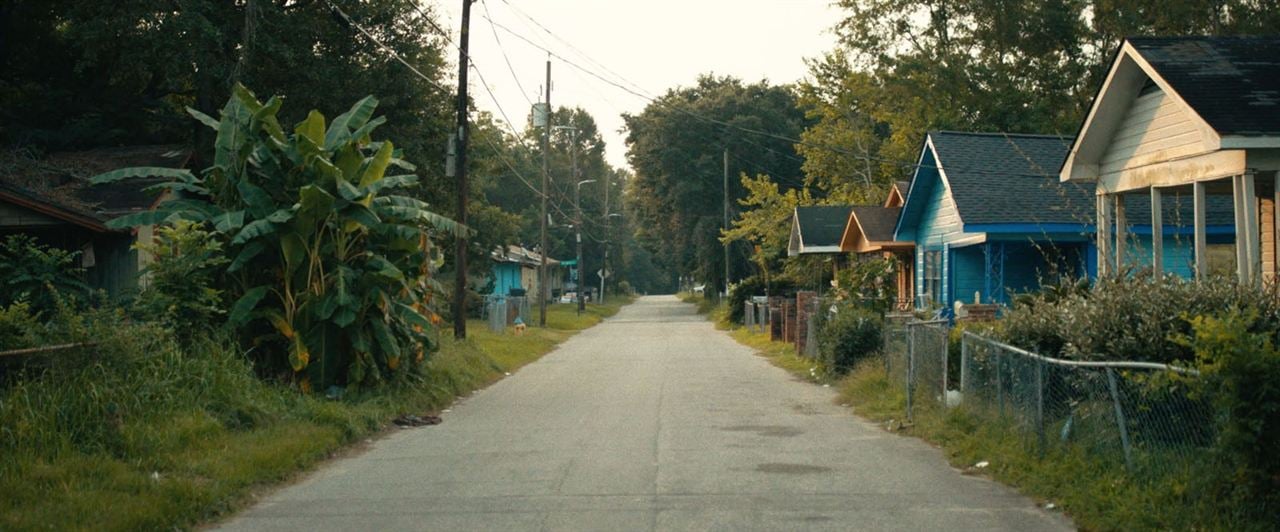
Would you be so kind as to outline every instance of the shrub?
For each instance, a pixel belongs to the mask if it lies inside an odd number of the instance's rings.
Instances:
[[[818,347],[822,362],[828,372],[838,374],[844,374],[854,367],[859,361],[879,351],[882,345],[883,325],[881,316],[869,310],[846,304],[837,306],[834,313],[828,315],[820,327],[818,335]]]
[[[1280,330],[1280,301],[1272,294],[1261,294],[1257,288],[1239,285],[1234,279],[1217,277],[1198,282],[1173,276],[1155,277],[1146,272],[1097,280],[1091,289],[1049,290],[1019,298],[1013,309],[1006,312],[1003,322],[1004,336],[1009,343],[1050,356],[1090,360],[1136,360],[1169,363],[1193,359],[1193,350],[1176,339],[1191,333],[1189,317],[1237,314],[1250,316],[1249,331],[1275,333]]]
[[[9,236],[0,242],[0,305],[8,305],[20,301],[28,303],[32,312],[40,314],[54,309],[58,292],[69,295],[87,295],[90,289],[84,281],[84,270],[76,264],[80,254],[78,251],[68,251],[38,244],[32,236],[19,234]]]
[[[1180,341],[1195,350],[1195,365],[1201,373],[1200,378],[1190,380],[1195,389],[1210,401],[1215,410],[1218,426],[1212,473],[1201,479],[1207,482],[1210,496],[1233,503],[1232,507],[1245,509],[1257,520],[1273,519],[1280,510],[1280,352],[1276,348],[1271,335],[1249,332],[1249,326],[1258,318],[1248,314],[1235,314],[1222,319],[1207,317],[1191,317],[1194,338]]]
[[[757,275],[745,278],[733,287],[729,299],[729,318],[731,322],[740,324],[744,322],[745,303],[753,296],[766,296],[766,286],[762,277]],[[784,278],[772,280],[768,285],[767,296],[792,295],[796,292],[796,288],[793,282]]]
[[[25,348],[35,345],[37,341],[36,333],[38,325],[38,319],[31,313],[29,305],[24,302],[16,302],[4,307],[0,307],[0,351]]]
[[[895,280],[897,263],[897,259],[892,257],[874,258],[863,257],[838,273],[833,283],[835,299],[853,304],[883,315],[892,308],[897,296]]]
[[[217,326],[218,317],[224,314],[221,291],[214,286],[220,268],[229,262],[223,255],[221,243],[213,238],[211,233],[188,221],[179,220],[175,225],[158,227],[154,243],[138,243],[139,249],[152,253],[154,260],[143,273],[149,277],[148,285],[135,302],[135,307],[142,318],[159,322],[171,330],[183,332],[179,339],[203,336]]]
[[[439,318],[432,309],[432,297],[439,291],[434,269],[444,260],[433,238],[466,234],[466,229],[428,210],[425,201],[392,192],[418,185],[415,174],[389,175],[394,168],[414,171],[389,141],[373,141],[372,134],[386,119],[373,116],[378,100],[367,96],[330,122],[314,109],[287,134],[277,118],[283,101],[276,96],[264,103],[244,87],[236,85],[218,120],[189,108],[189,113],[216,132],[213,165],[197,175],[189,171],[158,168],[124,168],[92,178],[98,184],[139,176],[160,176],[173,180],[161,185],[177,197],[149,211],[111,220],[113,228],[184,219],[212,229],[226,244],[229,297],[236,299],[228,310],[228,321],[244,343],[259,346],[264,366],[290,374],[303,390],[316,389],[337,395],[341,386],[368,386],[420,373],[428,352],[435,348],[431,332]]]

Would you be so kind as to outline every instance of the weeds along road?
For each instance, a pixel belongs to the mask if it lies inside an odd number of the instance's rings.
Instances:
[[[403,430],[377,442],[362,454],[332,462],[305,480],[277,492],[221,526],[229,530],[1069,530],[1072,524],[1061,516],[1039,510],[1032,501],[992,481],[962,475],[947,465],[940,452],[917,440],[893,435],[860,420],[833,403],[833,391],[798,381],[723,334],[675,297],[646,297],[623,309],[617,316],[574,337],[541,360],[454,406],[439,426]]]

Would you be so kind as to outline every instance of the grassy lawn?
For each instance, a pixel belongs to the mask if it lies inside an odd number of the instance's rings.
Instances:
[[[953,466],[972,474],[986,475],[1009,485],[1043,503],[1051,503],[1069,514],[1080,528],[1087,530],[1137,530],[1168,529],[1237,530],[1258,528],[1258,523],[1243,521],[1221,505],[1192,493],[1191,474],[1138,478],[1130,476],[1107,455],[1090,453],[1078,446],[1054,449],[1042,456],[1019,429],[961,408],[949,410],[917,404],[913,423],[905,425],[905,395],[902,387],[891,384],[878,357],[865,360],[845,377],[825,377],[811,360],[798,356],[792,344],[770,341],[768,335],[730,326],[712,311],[710,316],[738,342],[752,348],[775,365],[816,384],[829,384],[839,392],[838,403],[850,405],[852,412],[898,434],[921,438],[939,447]],[[973,467],[984,460],[990,465],[980,469]]]
[[[110,444],[87,450],[74,432],[59,449],[40,448],[23,434],[39,434],[38,427],[8,425],[13,419],[0,419],[0,430],[16,434],[16,444],[0,460],[0,530],[123,530],[188,528],[222,517],[250,502],[254,493],[295,477],[335,455],[388,429],[390,420],[404,413],[422,414],[440,411],[456,398],[493,382],[544,355],[573,334],[615,314],[626,301],[617,298],[608,306],[591,305],[581,317],[570,304],[550,306],[546,329],[531,327],[523,336],[490,332],[482,321],[470,322],[467,341],[442,340],[441,350],[431,358],[426,378],[416,385],[342,400],[328,400],[300,394],[295,390],[262,382],[249,376],[230,382],[209,382],[209,386],[251,403],[244,420],[228,419],[222,406],[207,400],[196,407],[153,408],[120,414],[108,424]],[[16,386],[0,395],[0,414],[5,413],[4,403],[42,395]],[[226,361],[228,376],[248,375],[241,361]],[[65,420],[52,419],[49,424],[66,431]],[[220,375],[224,367],[205,372]],[[201,397],[220,397],[216,392]],[[82,390],[91,397],[95,390]]]

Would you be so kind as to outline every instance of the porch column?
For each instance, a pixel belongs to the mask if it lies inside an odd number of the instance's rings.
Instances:
[[[1126,262],[1127,232],[1127,224],[1124,194],[1114,194],[1115,202],[1115,237],[1116,273],[1122,273]]]
[[[1206,217],[1206,200],[1205,183],[1196,181],[1193,185],[1194,225],[1194,262],[1196,279],[1203,280],[1207,275],[1209,270],[1207,262]]]
[[[1260,257],[1257,244],[1259,237],[1256,197],[1254,190],[1254,176],[1250,173],[1233,176],[1233,207],[1235,223],[1235,237],[1238,280],[1242,283],[1253,284],[1260,266],[1255,265],[1255,257]]]
[[[1111,261],[1111,252],[1110,239],[1112,215],[1112,203],[1109,196],[1104,193],[1096,196],[1096,244],[1098,257],[1097,264],[1099,278],[1112,274]]]
[[[1280,172],[1276,172],[1274,176],[1272,212],[1273,216],[1272,225],[1272,232],[1270,236],[1272,240],[1273,258],[1273,281],[1280,284]]]
[[[1163,236],[1162,203],[1162,192],[1159,188],[1152,186],[1150,190],[1152,217],[1152,266],[1153,274],[1158,277],[1162,275],[1163,259]]]
[[[1255,174],[1251,171],[1241,176],[1243,188],[1242,193],[1245,209],[1245,217],[1248,269],[1248,282],[1255,285],[1261,281],[1261,262],[1259,208],[1255,184]]]

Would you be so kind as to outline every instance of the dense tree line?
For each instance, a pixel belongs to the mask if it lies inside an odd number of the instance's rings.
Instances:
[[[416,0],[334,1],[341,11],[320,0],[245,0],[218,2],[187,0],[13,0],[0,4],[0,123],[0,147],[32,154],[63,150],[145,144],[185,144],[209,149],[213,133],[190,120],[183,109],[189,106],[213,116],[238,82],[264,96],[279,95],[287,100],[280,122],[294,125],[312,108],[334,117],[365,95],[375,95],[389,120],[385,135],[398,140],[404,159],[416,165],[423,184],[414,193],[444,214],[456,203],[452,179],[445,176],[445,152],[454,119],[453,47],[440,29],[433,5]],[[537,244],[537,196],[516,177],[512,167],[535,185],[541,180],[540,145],[534,138],[514,138],[508,126],[485,113],[476,113],[469,170],[473,177],[470,225],[478,230],[472,241],[470,266],[473,289],[482,289],[489,269],[488,252],[499,244],[513,243]],[[603,145],[590,114],[578,110],[557,112],[554,124],[578,126],[580,174],[599,181],[584,187],[584,211],[601,213],[603,174],[615,175],[615,202],[620,196],[620,173],[603,162]],[[568,135],[559,131],[553,145],[553,203],[567,212],[573,203],[567,200]],[[608,228],[598,219],[591,235],[624,248],[629,240],[624,219]],[[551,236],[553,257],[571,258],[571,234],[559,228]],[[363,33],[361,27],[428,79],[424,80]],[[197,152],[194,168],[207,166],[211,153]],[[587,246],[588,253],[601,254],[602,245]],[[633,279],[631,284],[654,284]]]

